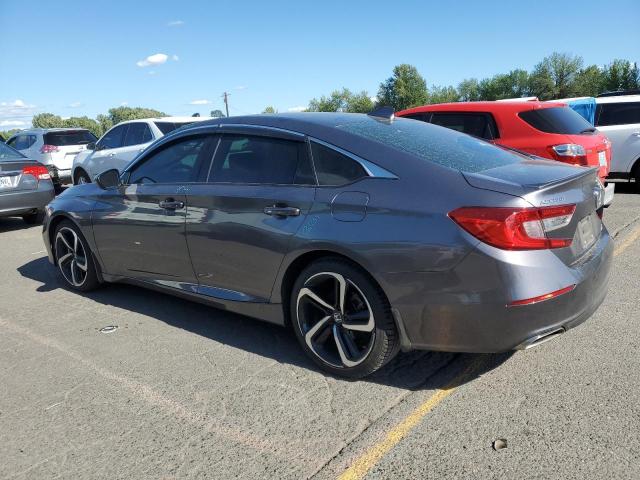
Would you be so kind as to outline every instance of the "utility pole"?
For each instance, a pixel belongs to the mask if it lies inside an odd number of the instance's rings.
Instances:
[[[226,112],[226,116],[229,117],[229,113],[228,98],[229,94],[225,91],[223,94],[224,103],[225,103]]]

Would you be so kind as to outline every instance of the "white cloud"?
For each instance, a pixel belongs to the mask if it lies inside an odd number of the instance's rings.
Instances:
[[[126,101],[124,101],[120,103],[120,106],[127,106],[128,104],[128,102]]]
[[[199,100],[194,100],[188,103],[191,105],[206,105],[211,104],[211,101],[206,99],[197,99]]]
[[[168,59],[168,55],[161,53],[157,53],[147,57],[144,59],[137,62],[136,63],[137,66],[142,68],[150,66],[160,65],[165,63]]]
[[[307,107],[305,106],[294,106],[296,107],[291,107],[286,110],[289,112],[301,112],[307,109]]]
[[[167,23],[167,26],[170,27],[179,27],[184,25],[185,23],[184,21],[180,20],[175,20]]]
[[[80,102],[74,102],[70,104],[67,106],[70,108],[78,108],[82,106],[82,103]]]
[[[28,124],[26,122],[17,120],[4,120],[0,121],[0,128],[8,128],[6,127],[13,128],[25,126]]]

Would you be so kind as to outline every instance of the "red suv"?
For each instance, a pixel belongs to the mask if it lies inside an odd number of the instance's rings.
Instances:
[[[580,115],[563,103],[531,101],[488,101],[486,102],[465,102],[428,105],[409,109],[396,113],[397,116],[420,120],[456,130],[481,138],[491,142],[542,157],[576,165],[598,167],[600,180],[604,183],[609,172],[611,157],[611,149],[609,140]],[[605,196],[607,205],[612,200],[614,184],[609,184]]]

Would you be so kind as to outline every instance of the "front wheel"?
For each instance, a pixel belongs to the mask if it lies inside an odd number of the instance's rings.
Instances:
[[[91,183],[91,179],[87,173],[83,171],[78,171],[80,172],[76,174],[75,179],[75,183],[76,185],[80,185],[84,184]]]
[[[96,288],[99,284],[94,259],[87,242],[80,230],[75,224],[68,220],[64,220],[57,227],[54,234],[54,249],[57,266],[66,284],[75,290],[82,291],[89,291]]]
[[[291,297],[291,317],[294,330],[299,341],[306,353],[324,370],[332,374],[352,378],[361,378],[378,370],[395,356],[399,346],[397,332],[388,301],[381,290],[367,274],[346,260],[334,257],[317,261],[308,266],[299,276],[294,285]]]
[[[44,211],[36,211],[38,212],[23,215],[22,218],[24,222],[30,225],[37,225],[42,224],[44,217]]]

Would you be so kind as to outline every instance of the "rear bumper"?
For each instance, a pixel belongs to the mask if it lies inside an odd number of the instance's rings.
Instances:
[[[606,207],[610,206],[614,198],[615,188],[615,183],[608,183],[605,188],[604,205]]]
[[[404,348],[479,353],[502,352],[524,347],[537,336],[541,337],[559,330],[565,331],[582,323],[594,313],[606,296],[612,259],[613,244],[607,231],[603,230],[603,235],[576,265],[566,266],[551,251],[525,252],[509,252],[505,255],[510,261],[486,255],[483,245],[470,254],[455,268],[448,272],[398,273],[385,276],[383,288],[392,292],[389,299],[402,327],[405,340]],[[551,299],[523,306],[506,306],[516,299],[531,298],[558,290],[569,285],[576,285],[572,291]]]
[[[52,180],[54,184],[59,185],[64,184],[68,184],[72,183],[71,169],[60,169],[54,165],[47,165]]]
[[[37,190],[29,190],[13,192],[5,192],[0,195],[0,216],[10,216],[26,214],[36,210],[44,210],[44,208],[54,197],[54,190],[52,185],[44,186],[41,184]]]

